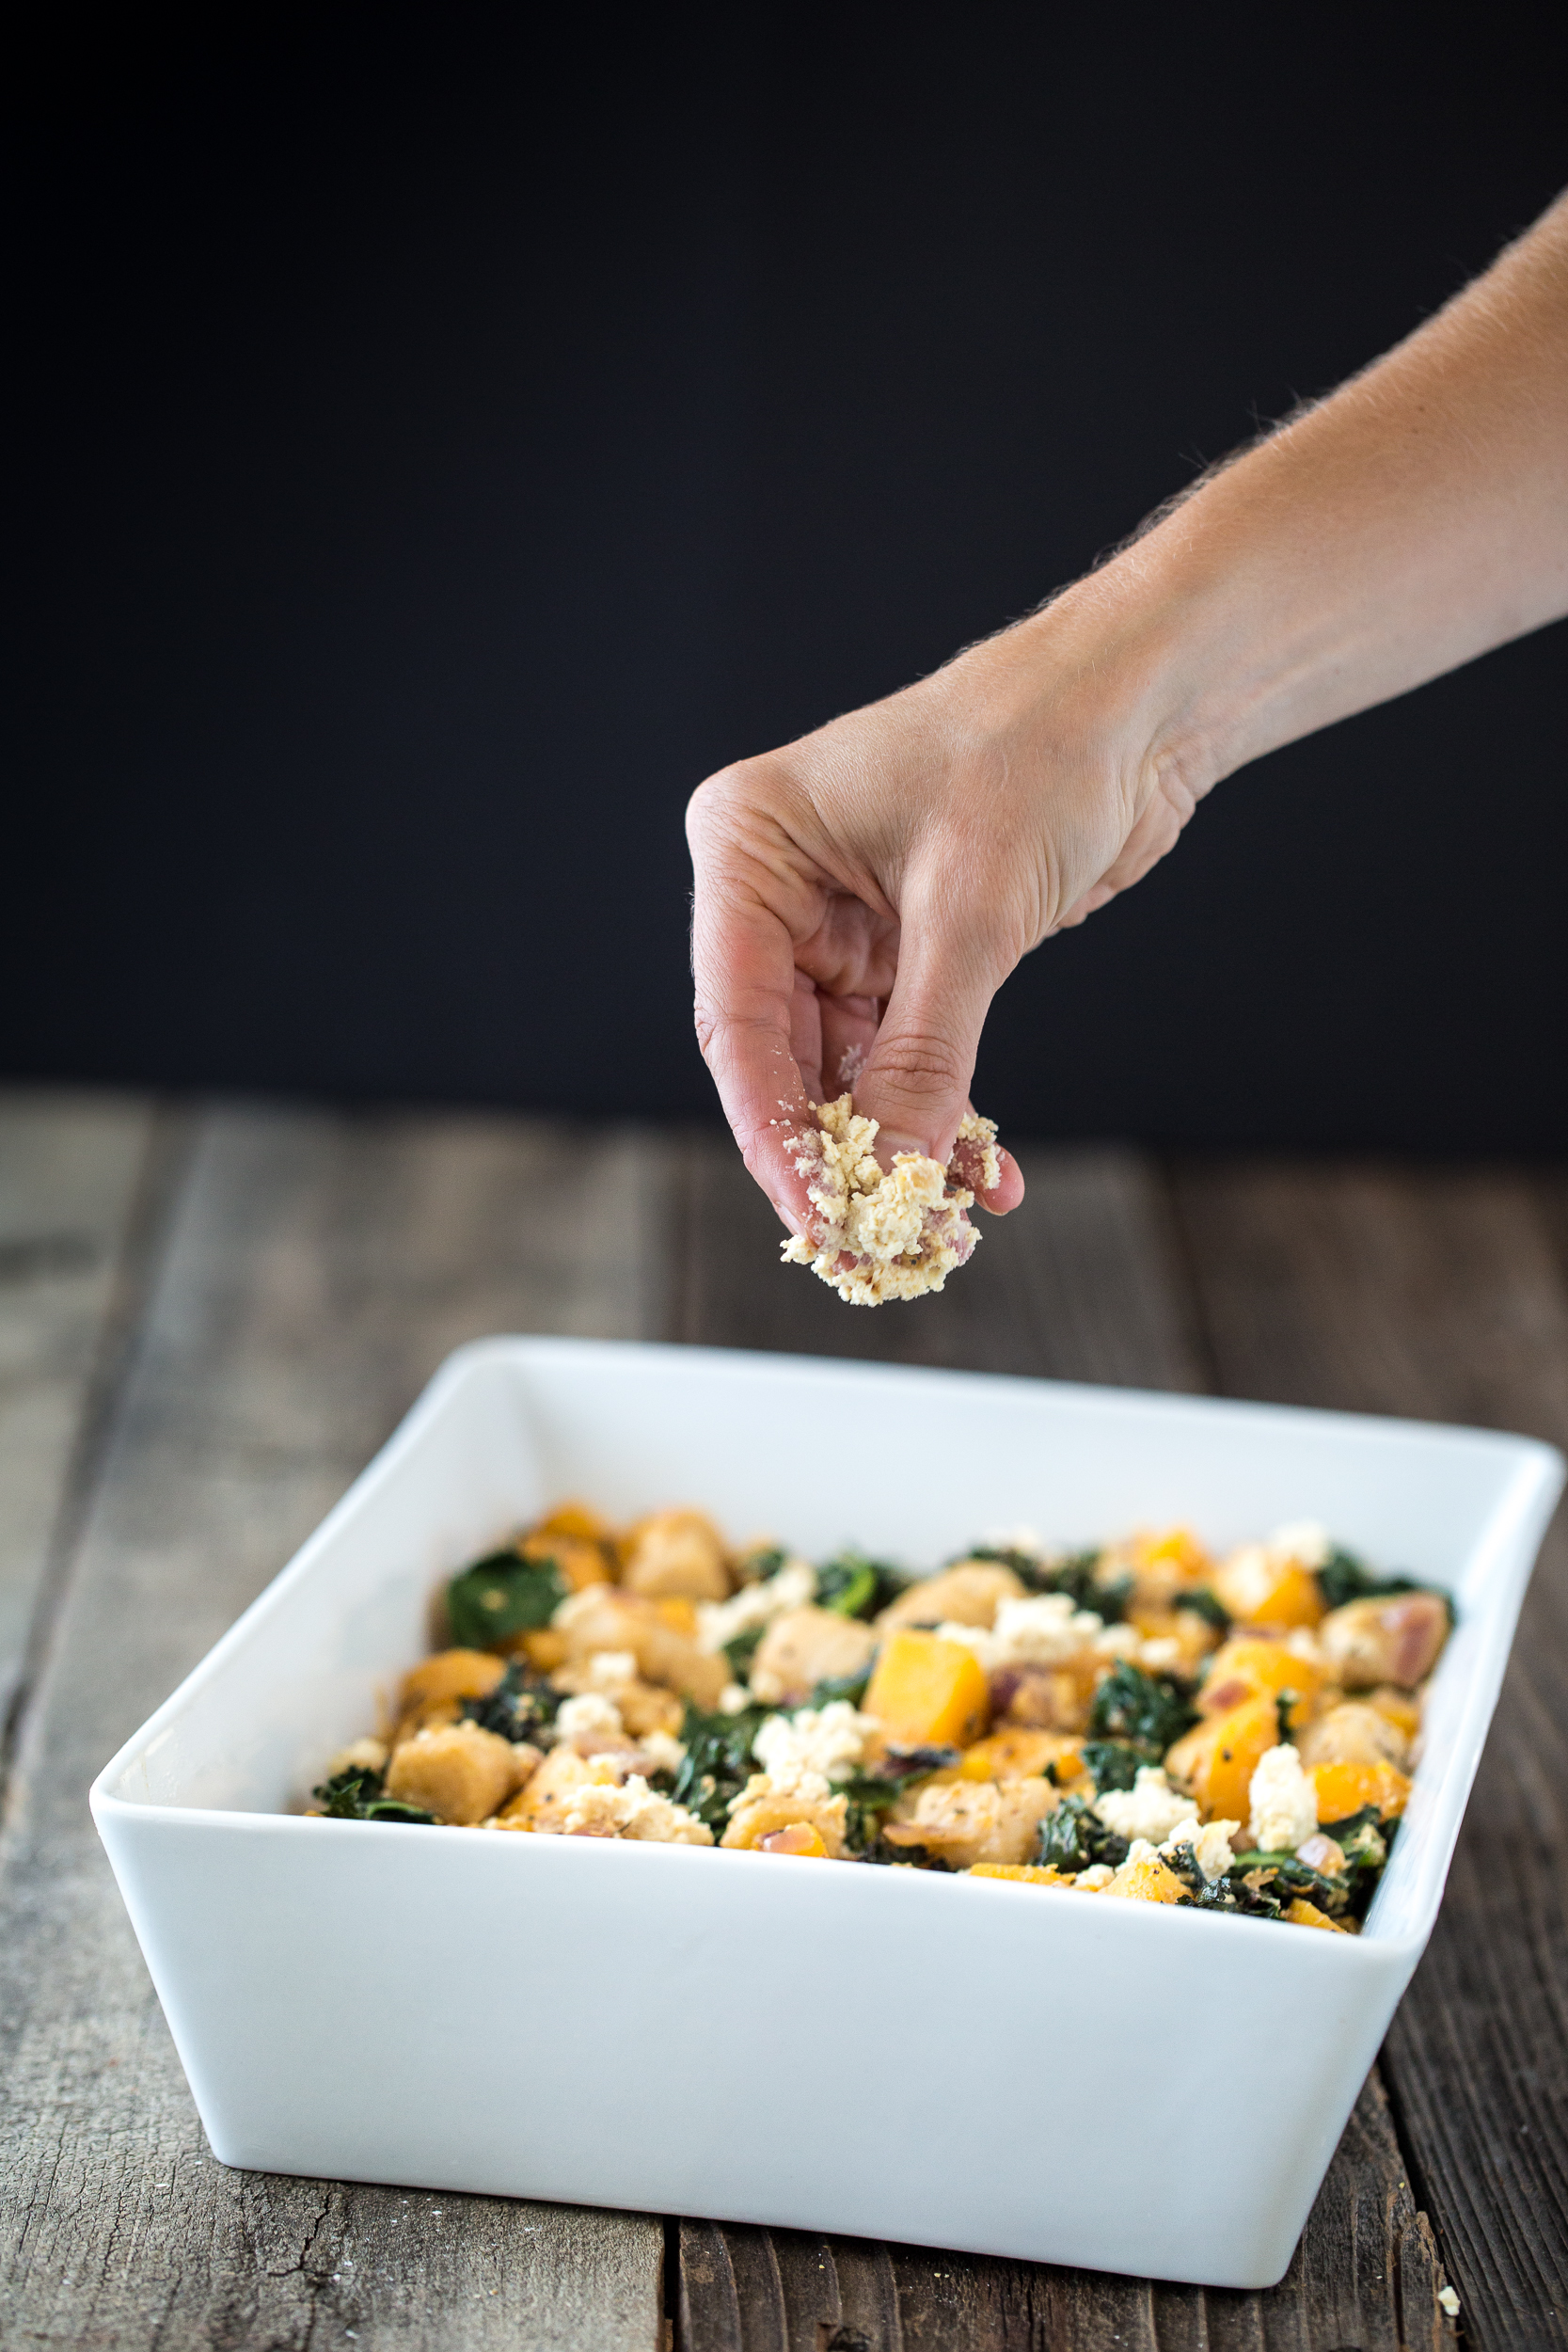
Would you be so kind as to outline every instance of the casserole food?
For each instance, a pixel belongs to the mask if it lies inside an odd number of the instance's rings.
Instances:
[[[704,1351],[519,1338],[462,1349],[303,1550],[98,1779],[92,1805],[216,2156],[256,2168],[763,2221],[1227,2285],[1261,2286],[1279,2278],[1386,2023],[1429,1935],[1536,1547],[1561,1484],[1560,1457],[1535,1441],[1485,1433],[1033,1382]],[[1454,1597],[1458,1623],[1431,1683],[1423,1756],[1390,1863],[1359,1937],[1282,1932],[1273,1924],[899,1869],[792,1868],[756,1852],[302,1818],[281,1811],[364,1726],[429,1636],[428,1596],[444,1570],[573,1491],[628,1519],[655,1494],[698,1493],[728,1526],[780,1526],[815,1556],[853,1534],[892,1557],[950,1556],[990,1521],[1044,1523],[1073,1537],[1188,1515],[1223,1549],[1311,1510],[1367,1558],[1401,1561]],[[1267,2079],[1267,2100],[1208,2099],[1220,2050],[1226,2080]]]
[[[1079,1551],[1045,1549],[1030,1530],[1012,1530],[923,1578],[848,1549],[816,1567],[768,1542],[733,1551],[702,1511],[664,1508],[618,1530],[588,1505],[566,1502],[451,1578],[438,1608],[448,1645],[405,1674],[382,1738],[365,1734],[330,1761],[310,1810],[319,1818],[606,1837],[948,1871],[1354,1933],[1372,1899],[1409,1794],[1428,1677],[1448,1638],[1452,1604],[1404,1577],[1378,1577],[1308,1521],[1215,1562],[1184,1528]]]

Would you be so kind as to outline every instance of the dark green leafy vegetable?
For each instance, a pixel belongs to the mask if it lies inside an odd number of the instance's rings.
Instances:
[[[896,1599],[910,1580],[893,1565],[873,1559],[848,1548],[818,1569],[815,1605],[846,1616],[867,1621]]]
[[[1085,1764],[1094,1778],[1096,1794],[1131,1789],[1133,1786],[1138,1765],[1148,1760],[1139,1750],[1121,1740],[1086,1740],[1082,1751]]]
[[[325,1817],[347,1820],[395,1821],[432,1826],[437,1818],[426,1810],[384,1796],[384,1774],[368,1767],[351,1767],[328,1778],[312,1791]]]
[[[1300,1693],[1288,1687],[1280,1690],[1275,1695],[1275,1704],[1277,1737],[1280,1745],[1291,1744],[1293,1736],[1291,1722],[1291,1710],[1299,1703]]]
[[[767,1630],[766,1624],[757,1624],[745,1629],[723,1645],[723,1654],[729,1661],[734,1677],[740,1682],[746,1682],[756,1652]]]
[[[1092,1610],[1106,1623],[1121,1621],[1134,1583],[1130,1574],[1101,1580],[1097,1572],[1103,1553],[1095,1548],[1056,1559],[1043,1560],[1015,1548],[977,1546],[962,1557],[997,1563],[1011,1568],[1031,1594],[1066,1594],[1077,1609]]]
[[[1180,1684],[1169,1677],[1151,1675],[1126,1660],[1120,1660],[1097,1689],[1091,1707],[1090,1730],[1098,1739],[1113,1738],[1130,1742],[1144,1762],[1160,1762],[1167,1748],[1198,1720]]]
[[[858,1708],[863,1698],[871,1677],[871,1664],[859,1674],[821,1679],[814,1688],[810,1703],[813,1708],[819,1710],[830,1704],[846,1700]]]
[[[680,1734],[688,1751],[676,1772],[671,1792],[675,1802],[687,1807],[720,1836],[727,1824],[729,1801],[741,1792],[753,1771],[759,1770],[752,1756],[752,1740],[771,1709],[756,1705],[733,1714],[705,1712],[688,1701]]]
[[[879,1840],[885,1819],[908,1787],[958,1762],[959,1751],[948,1746],[932,1746],[911,1750],[889,1749],[872,1769],[832,1784],[847,1798],[846,1842],[850,1851],[862,1855]]]
[[[508,1740],[538,1743],[554,1722],[563,1699],[544,1677],[533,1675],[521,1663],[514,1660],[493,1690],[483,1697],[466,1701],[462,1710],[464,1718]]]
[[[1198,1615],[1213,1629],[1224,1635],[1227,1633],[1232,1621],[1229,1613],[1213,1592],[1206,1586],[1178,1593],[1173,1603],[1174,1610],[1190,1612]]]
[[[784,1565],[788,1555],[783,1549],[776,1547],[759,1547],[740,1557],[736,1564],[736,1579],[742,1584],[767,1581]]]
[[[1054,1809],[1040,1821],[1038,1836],[1038,1861],[1063,1871],[1075,1872],[1101,1862],[1118,1867],[1130,1851],[1129,1841],[1108,1829],[1085,1797],[1071,1795],[1062,1798]]]
[[[1256,1875],[1265,1880],[1268,1893],[1282,1905],[1300,1896],[1329,1915],[1339,1915],[1347,1910],[1352,1890],[1349,1879],[1341,1873],[1324,1873],[1292,1854],[1252,1851],[1235,1856],[1230,1875],[1248,1880]]]
[[[449,1621],[453,1645],[488,1650],[520,1632],[546,1626],[570,1588],[553,1561],[525,1560],[514,1551],[500,1551],[482,1559],[450,1581],[447,1597]]]
[[[1378,1577],[1354,1555],[1337,1546],[1326,1563],[1314,1571],[1325,1607],[1331,1611],[1355,1600],[1394,1596],[1422,1589],[1414,1581],[1404,1576]]]

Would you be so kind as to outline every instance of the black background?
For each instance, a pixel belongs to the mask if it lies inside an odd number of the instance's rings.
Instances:
[[[0,1067],[16,1073],[687,1116],[713,1111],[689,1029],[683,800],[705,771],[902,683],[1073,576],[1204,462],[1412,328],[1532,217],[1568,173],[1546,14],[1491,9],[1442,39],[1430,13],[1320,12],[1264,26],[1239,12],[864,11],[648,25],[583,14],[567,40],[508,10],[341,6],[226,15],[220,26],[58,12],[16,76],[21,419],[11,440],[21,555],[0,939]],[[1562,1084],[1565,640],[1557,628],[1264,762],[1218,788],[1172,860],[1128,898],[1029,961],[992,1013],[974,1092],[1013,1131],[1222,1144],[1540,1151],[1568,1144]]]

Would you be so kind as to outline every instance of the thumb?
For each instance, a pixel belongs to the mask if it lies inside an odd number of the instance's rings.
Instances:
[[[951,1157],[959,1121],[965,1114],[981,1030],[996,984],[969,942],[960,945],[936,930],[904,929],[895,986],[870,1053],[855,1087],[856,1109],[879,1121],[878,1158],[888,1167],[894,1152],[919,1152],[946,1164]]]

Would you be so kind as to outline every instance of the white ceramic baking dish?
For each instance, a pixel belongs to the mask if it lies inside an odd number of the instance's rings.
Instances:
[[[506,1338],[461,1349],[301,1552],[100,1776],[90,1801],[215,2154],[234,2166],[697,2215],[948,2247],[1243,2288],[1282,2274],[1356,2093],[1431,1930],[1535,1550],[1563,1478],[1551,1449],[1505,1435],[1053,1384],[700,1350]],[[1391,1864],[1360,1939],[905,1870],[788,1864],[754,1853],[291,1818],[331,1751],[375,1722],[377,1696],[424,1650],[434,1585],[505,1530],[572,1493],[620,1516],[687,1500],[710,1509],[735,1538],[767,1531],[816,1556],[850,1538],[927,1569],[992,1527],[1022,1523],[1070,1543],[1180,1519],[1219,1546],[1310,1516],[1370,1558],[1451,1588],[1460,1615],[1429,1706],[1427,1752]]]

